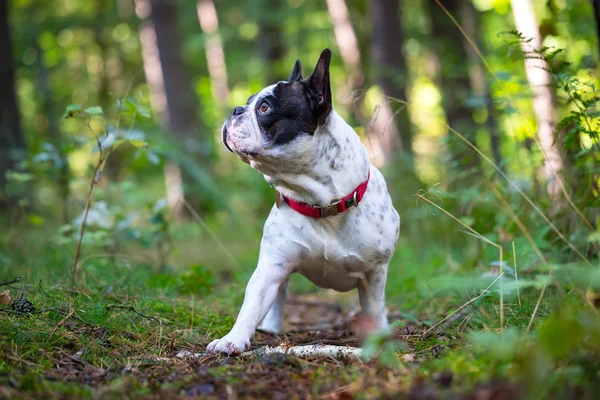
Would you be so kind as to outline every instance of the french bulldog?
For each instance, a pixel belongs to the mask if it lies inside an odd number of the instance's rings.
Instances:
[[[231,331],[222,338],[212,341],[206,349],[211,353],[238,354],[248,349],[256,329],[274,333],[281,333],[288,279],[291,273],[300,273],[317,286],[342,292],[357,288],[362,312],[379,329],[388,329],[385,302],[385,288],[388,265],[396,247],[399,234],[400,218],[393,206],[383,175],[370,163],[366,149],[355,132],[333,108],[329,68],[332,55],[330,49],[324,49],[311,76],[303,79],[300,60],[296,61],[289,79],[269,86],[249,98],[246,105],[236,107],[221,129],[223,145],[241,160],[264,175],[265,180],[277,191],[282,201],[274,205],[265,224],[257,266],[248,283],[242,307]]]

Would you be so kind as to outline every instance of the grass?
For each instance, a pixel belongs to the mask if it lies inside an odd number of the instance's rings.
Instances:
[[[198,360],[180,360],[173,356],[184,348],[201,353],[209,341],[228,332],[241,303],[243,290],[256,260],[261,229],[260,217],[250,218],[238,229],[230,229],[232,221],[222,216],[199,225],[196,221],[170,226],[173,251],[164,265],[156,251],[137,239],[124,240],[116,246],[91,240],[85,244],[75,292],[68,288],[73,242],[48,225],[9,228],[2,234],[1,277],[7,281],[21,274],[26,282],[24,295],[37,307],[33,315],[20,315],[4,307],[0,313],[0,396],[29,398],[54,397],[177,397],[193,395],[223,396],[234,392],[240,397],[308,396],[336,398],[344,393],[360,398],[431,392],[438,396],[452,396],[486,390],[502,393],[532,393],[518,385],[518,372],[532,373],[515,352],[515,347],[524,346],[543,360],[539,327],[555,310],[568,307],[581,318],[582,309],[591,316],[586,322],[597,328],[597,321],[579,296],[564,296],[568,287],[558,284],[549,285],[535,315],[533,334],[525,334],[539,297],[540,286],[530,285],[510,290],[509,278],[504,280],[505,291],[499,294],[498,285],[490,285],[498,276],[481,276],[498,254],[481,250],[480,241],[465,234],[459,238],[442,235],[433,251],[426,251],[407,227],[390,266],[387,291],[390,314],[401,324],[393,339],[401,341],[403,349],[365,364],[343,363],[332,360],[299,360],[294,358],[245,360],[214,356]],[[589,358],[597,350],[593,340],[585,346],[571,345],[572,355],[562,353],[548,361],[557,368],[543,375],[567,392],[575,387],[594,387],[582,360],[595,365]],[[301,277],[293,277],[292,291],[297,297],[340,302],[345,313],[357,304],[355,295],[318,290]],[[300,332],[280,338],[258,333],[253,345],[290,341],[296,344],[316,339]],[[539,272],[524,261],[519,273],[521,282],[530,282]],[[502,348],[505,335],[496,335],[504,328],[519,332],[506,346],[506,354],[489,349]],[[425,212],[422,218],[436,221],[442,231],[453,229],[440,220],[444,214]],[[10,285],[11,297],[18,297],[23,287],[18,283]],[[143,236],[154,227],[144,221],[137,227]],[[328,339],[327,333],[318,340],[344,341],[345,335]],[[506,254],[512,260],[511,243]],[[470,258],[479,257],[473,267]]]

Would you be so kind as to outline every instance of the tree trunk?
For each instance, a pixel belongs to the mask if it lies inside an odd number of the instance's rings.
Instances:
[[[357,123],[365,129],[369,140],[366,144],[369,151],[369,155],[372,163],[378,166],[385,164],[385,152],[388,148],[379,137],[372,134],[377,131],[362,111],[364,100],[364,94],[360,90],[364,82],[364,77],[361,60],[360,48],[357,35],[351,22],[348,8],[344,0],[327,0],[328,11],[333,25],[336,43],[348,77],[347,82],[338,91],[338,101],[348,107],[353,115],[354,121],[349,121],[350,124]]]
[[[266,0],[262,5],[270,11],[262,13],[258,19],[259,31],[258,52],[263,62],[264,74],[266,80],[265,84],[270,84],[287,79],[292,65],[283,65],[284,58],[286,54],[283,33],[281,27],[282,22],[281,17],[282,8],[280,0]]]
[[[600,0],[591,0],[593,5],[594,13],[594,17],[596,25],[596,27],[597,43],[599,52],[598,54],[600,57]]]
[[[471,114],[465,105],[471,91],[471,84],[467,62],[469,57],[460,37],[461,33],[450,18],[446,14],[433,0],[428,0],[433,40],[432,48],[439,59],[436,79],[442,95],[442,105],[448,125],[463,135],[476,146],[475,130]],[[451,179],[450,186],[455,189],[459,187],[466,187],[473,184],[473,180],[480,170],[480,161],[476,153],[466,144],[452,132],[448,131],[446,141],[450,156],[449,167],[454,173],[447,175]],[[460,18],[462,0],[447,0],[442,3],[455,18]]]
[[[552,80],[546,61],[539,59],[525,58],[525,70],[533,95],[533,104],[537,125],[537,134],[544,156],[543,174],[548,183],[547,190],[553,200],[558,202],[560,194],[560,183],[555,179],[559,179],[564,165],[561,153],[555,140],[554,135],[557,120],[552,91],[550,85]],[[541,48],[541,37],[531,0],[511,0],[514,19],[517,30],[526,37],[533,39],[527,43],[522,43],[522,50],[528,53]]]
[[[199,0],[197,4],[197,12],[200,26],[204,33],[205,41],[205,48],[208,70],[210,76],[213,96],[218,102],[221,108],[227,99],[228,93],[227,71],[223,46],[219,30],[218,18],[214,0]]]
[[[470,65],[469,70],[470,84],[473,94],[480,99],[488,111],[488,113],[485,123],[490,139],[490,148],[493,160],[500,169],[504,171],[503,161],[500,149],[500,133],[498,129],[496,114],[493,103],[486,74],[482,66],[481,61],[478,55],[467,39],[463,37],[463,45],[468,55]],[[461,12],[460,17],[463,28],[468,35],[481,47],[479,30],[480,14],[475,9],[471,2],[465,1],[461,3]]]
[[[159,0],[136,0],[136,13],[142,21],[139,32],[146,77],[151,89],[151,102],[165,129],[176,138],[179,145],[186,149],[204,145],[204,143],[194,143],[194,139],[198,137],[198,121],[196,111],[197,99],[192,91],[187,71],[180,54],[180,45],[181,41],[177,27],[175,2]],[[177,161],[171,160],[166,163],[165,170],[165,180],[168,203],[175,217],[182,217],[184,213],[184,183],[181,168]]]
[[[373,32],[372,39],[372,58],[376,82],[391,100],[382,103],[375,123],[379,125],[376,129],[385,151],[384,156],[386,162],[392,162],[395,158],[395,153],[398,149],[407,157],[409,169],[413,170],[412,130],[409,116],[406,108],[407,94],[407,71],[406,62],[403,51],[404,36],[401,23],[400,6],[398,0],[372,0],[371,5],[371,20]]]
[[[9,22],[8,0],[0,0],[0,194],[3,198],[0,202],[0,208],[9,208],[15,199],[15,193],[9,193],[6,175],[7,171],[13,169],[18,161],[24,157],[25,149],[25,144],[21,127],[19,109],[15,89],[15,69],[13,61]]]

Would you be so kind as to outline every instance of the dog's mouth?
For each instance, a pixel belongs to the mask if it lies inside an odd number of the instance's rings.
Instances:
[[[222,141],[224,145],[225,148],[231,152],[234,153],[233,149],[230,146],[228,142],[227,129],[226,124],[225,124],[222,129]]]

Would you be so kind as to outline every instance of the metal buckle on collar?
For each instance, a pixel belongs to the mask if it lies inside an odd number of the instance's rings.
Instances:
[[[325,218],[330,216],[334,216],[339,214],[338,205],[342,200],[338,201],[323,207],[320,207],[320,218]],[[354,206],[358,207],[357,195],[357,191],[355,191],[352,198],[345,200],[346,209]]]
[[[339,214],[337,206],[340,202],[341,201],[338,201],[333,203],[326,206],[320,207],[320,218],[325,218],[331,216],[333,216]]]

